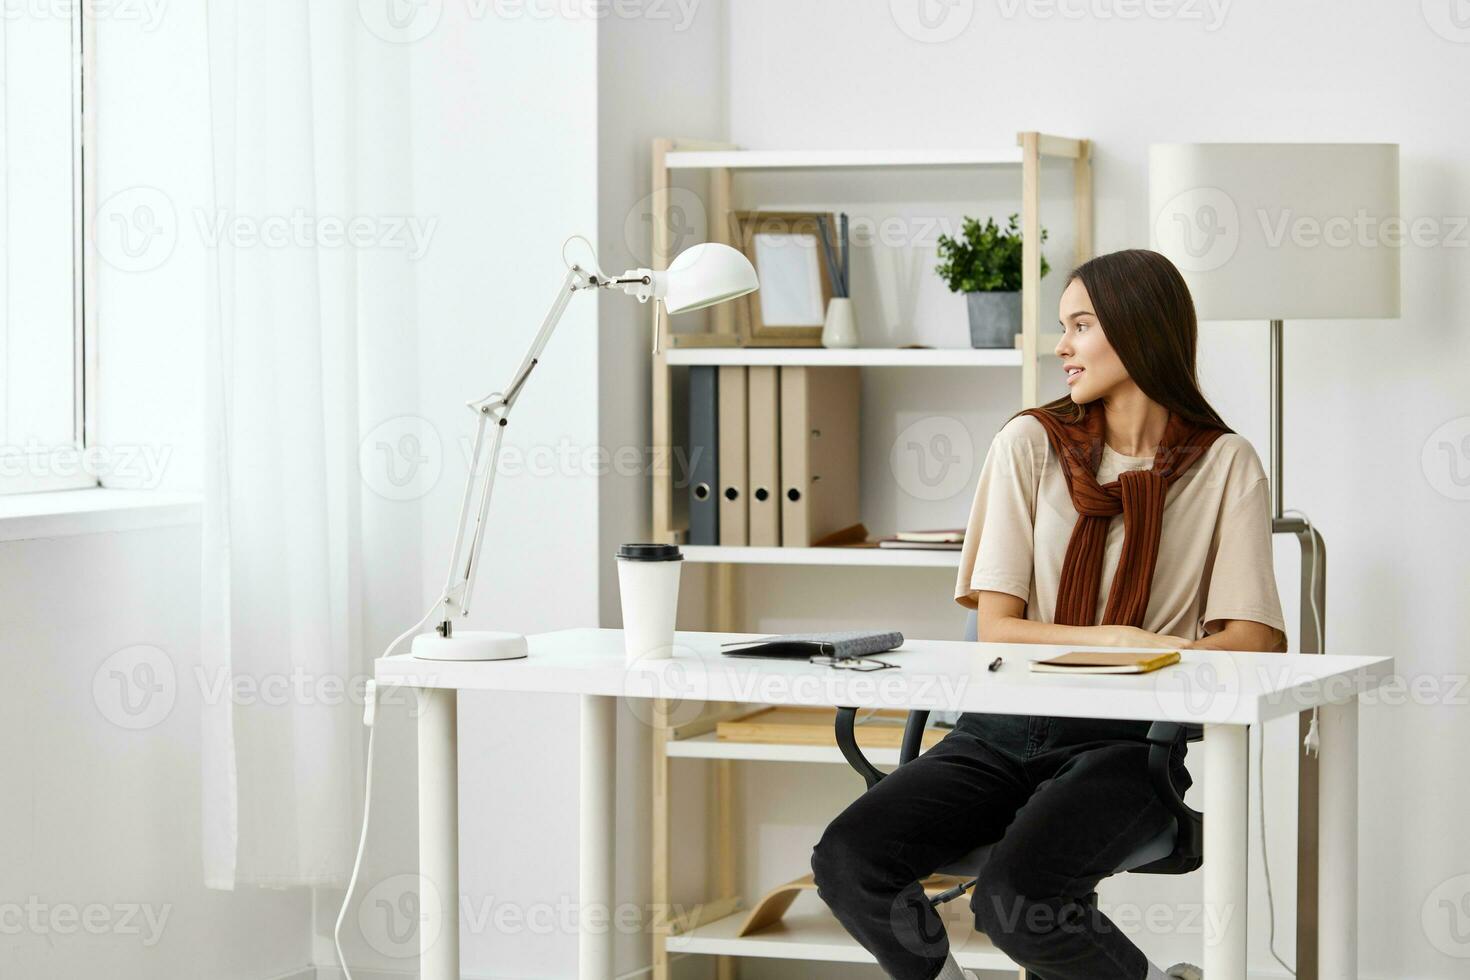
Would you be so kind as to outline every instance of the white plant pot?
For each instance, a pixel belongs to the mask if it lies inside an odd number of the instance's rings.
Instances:
[[[828,348],[857,348],[860,342],[851,299],[844,297],[833,297],[829,302],[821,338],[822,346]]]

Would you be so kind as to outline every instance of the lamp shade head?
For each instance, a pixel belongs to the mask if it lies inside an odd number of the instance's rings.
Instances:
[[[727,245],[716,243],[702,243],[690,247],[674,258],[667,270],[659,275],[663,279],[662,300],[667,312],[671,315],[705,308],[755,291],[759,285],[754,266],[743,253]]]
[[[1197,143],[1151,145],[1149,155],[1149,201],[1152,247],[1172,260],[1188,283],[1200,319],[1392,318],[1400,315],[1399,245],[1405,234],[1399,207],[1398,144]]]

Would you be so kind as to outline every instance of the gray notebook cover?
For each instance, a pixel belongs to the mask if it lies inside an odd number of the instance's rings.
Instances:
[[[722,653],[729,656],[770,657],[782,658],[803,657],[820,654],[842,657],[858,657],[892,650],[903,645],[903,635],[897,631],[868,631],[855,630],[814,633],[779,635],[756,640],[738,641],[723,645]]]

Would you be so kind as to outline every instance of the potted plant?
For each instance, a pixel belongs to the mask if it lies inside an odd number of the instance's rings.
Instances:
[[[951,291],[964,293],[967,300],[972,348],[1011,348],[1021,325],[1022,241],[1017,215],[1012,214],[1004,231],[988,218],[983,226],[977,218],[966,217],[963,222],[961,240],[942,234],[938,237],[938,254],[941,260],[935,271],[945,279]],[[1049,264],[1041,257],[1041,276],[1048,274]],[[1042,228],[1041,241],[1046,242],[1047,232]]]

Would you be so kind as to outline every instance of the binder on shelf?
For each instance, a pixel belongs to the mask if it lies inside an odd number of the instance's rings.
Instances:
[[[748,436],[748,535],[750,546],[781,546],[779,391],[777,368],[773,366],[750,366],[747,374]]]
[[[689,544],[694,545],[719,545],[718,470],[718,368],[711,366],[691,366],[689,370],[688,399],[689,425]]]
[[[747,485],[747,367],[735,365],[718,367],[718,439],[719,513],[718,532],[719,544],[723,546],[744,546],[748,544]]]
[[[859,369],[855,367],[784,367],[779,368],[782,546],[810,547],[813,542],[859,521],[858,463],[859,451]]]

